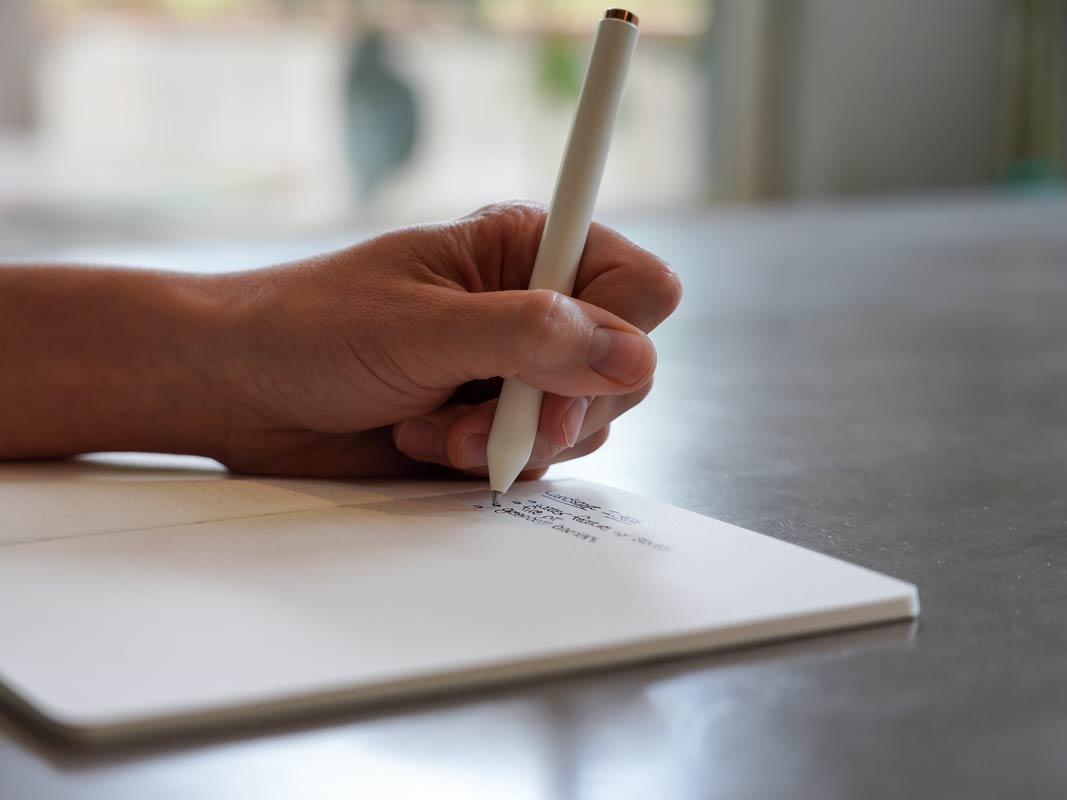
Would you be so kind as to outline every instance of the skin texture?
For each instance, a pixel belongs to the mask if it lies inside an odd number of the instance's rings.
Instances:
[[[265,474],[366,477],[421,475],[448,469],[484,476],[486,444],[501,378],[515,376],[546,392],[537,440],[524,479],[540,475],[548,465],[592,452],[605,442],[611,421],[640,401],[650,390],[656,358],[648,333],[675,309],[682,293],[676,274],[660,260],[605,227],[592,226],[572,299],[552,292],[525,290],[544,223],[543,207],[518,202],[489,206],[456,221],[397,230],[335,253],[256,271],[212,276],[132,270],[39,265],[0,267],[0,404],[0,458],[48,458],[101,450],[141,450],[213,456],[235,471]]]

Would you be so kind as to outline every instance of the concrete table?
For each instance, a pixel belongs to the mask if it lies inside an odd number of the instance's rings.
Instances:
[[[533,684],[280,726],[115,751],[73,753],[36,739],[0,715],[0,798],[258,798],[396,796],[447,798],[805,797],[844,798],[1062,796],[1067,784],[1067,197],[973,197],[617,220],[626,233],[674,262],[687,286],[682,308],[655,336],[662,356],[657,387],[645,404],[620,421],[607,447],[564,471],[641,492],[914,582],[921,588],[921,622]],[[224,257],[203,249],[158,251],[150,261],[208,269],[235,263],[231,246]],[[261,264],[335,242],[241,247],[239,260]]]

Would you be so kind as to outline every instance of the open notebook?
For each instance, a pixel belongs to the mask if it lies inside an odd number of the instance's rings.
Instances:
[[[919,612],[915,586],[762,535],[609,487],[576,480],[518,484],[500,508],[491,507],[485,487],[474,483],[351,483],[227,477],[218,471],[101,463],[0,466],[0,696],[61,735],[86,740],[107,739],[371,702],[913,617]]]

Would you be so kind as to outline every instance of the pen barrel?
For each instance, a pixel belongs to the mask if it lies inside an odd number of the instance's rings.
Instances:
[[[572,293],[580,260],[588,234],[630,62],[638,37],[638,27],[621,19],[607,18],[599,22],[589,63],[580,93],[574,120],[568,138],[531,277],[529,288],[554,290],[568,295]]]
[[[637,41],[638,27],[619,18],[606,18],[599,23],[573,123],[565,148],[529,285],[529,289],[546,289],[570,295],[573,291],[579,265],[589,230],[630,61]],[[529,460],[538,428],[543,392],[515,378],[509,378],[503,384],[488,442],[487,458],[491,489],[505,493]]]
[[[487,463],[491,489],[503,493],[507,491],[528,462],[535,442],[543,396],[542,391],[527,384],[516,378],[509,378],[504,381],[487,445]]]

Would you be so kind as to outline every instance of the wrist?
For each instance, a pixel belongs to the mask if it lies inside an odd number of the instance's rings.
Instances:
[[[221,354],[225,339],[226,277],[140,271],[117,274],[104,294],[114,302],[114,308],[99,323],[103,331],[93,351],[86,354],[83,382],[87,412],[98,421],[97,436],[87,442],[87,449],[151,451],[200,455],[216,458],[222,456],[231,411],[224,385],[225,370]]]
[[[146,334],[156,338],[145,350],[131,353],[131,363],[146,380],[135,379],[139,388],[131,393],[138,407],[130,409],[131,424],[125,434],[132,443],[131,449],[194,454],[224,460],[229,432],[235,413],[235,394],[229,385],[232,369],[227,355],[232,334],[230,322],[236,276],[216,276],[174,273],[156,275],[157,281],[148,293],[151,299],[149,308],[155,308],[154,321],[146,321]]]
[[[0,378],[0,399],[6,412],[0,424],[0,458],[41,458],[104,450],[144,450],[217,456],[224,441],[229,411],[219,374],[218,354],[225,301],[217,291],[218,278],[170,273],[73,267],[13,268],[0,270],[0,350],[6,354],[7,371]]]

